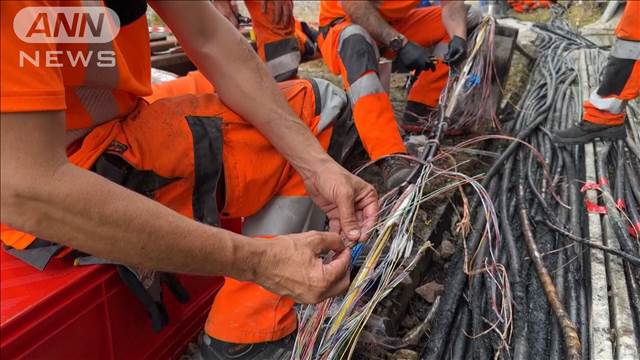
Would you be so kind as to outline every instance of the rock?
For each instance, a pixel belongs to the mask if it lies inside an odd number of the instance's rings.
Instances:
[[[454,254],[456,249],[454,244],[447,240],[442,241],[442,242],[437,250],[439,254],[442,259],[448,259]]]
[[[432,303],[434,302],[436,298],[444,292],[444,286],[434,281],[433,281],[420,286],[414,291],[424,298],[427,302]]]
[[[410,329],[416,326],[419,322],[419,321],[415,315],[408,314],[402,321],[401,323],[401,327],[405,329]]]
[[[423,135],[410,135],[406,141],[405,140],[405,145],[409,154],[417,156],[421,153],[425,146],[427,141],[427,137]]]
[[[391,359],[394,360],[417,360],[418,356],[417,352],[407,349],[402,349],[397,351],[392,355]]]

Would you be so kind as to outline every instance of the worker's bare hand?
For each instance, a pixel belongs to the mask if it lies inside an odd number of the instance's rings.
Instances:
[[[288,27],[292,25],[293,19],[293,1],[289,0],[276,0],[270,1],[266,0],[262,0],[261,7],[261,11],[266,14],[269,6],[273,6],[273,11],[271,17],[272,24],[283,27]]]
[[[268,241],[273,241],[261,262],[256,274],[256,282],[267,289],[278,294],[290,297],[299,303],[312,304],[318,303],[327,298],[343,293],[349,287],[349,279],[350,249],[345,247],[338,234],[314,231],[298,234],[284,235]],[[323,260],[320,256],[328,253],[333,250],[334,254],[332,261]]]
[[[378,196],[373,186],[356,176],[350,173],[333,161],[317,170],[314,175],[304,177],[305,187],[309,195],[314,201],[328,216],[331,231],[342,234],[349,243],[365,240],[369,231],[374,225],[377,219],[378,210]]]
[[[239,27],[237,16],[237,9],[235,9],[235,4],[230,1],[232,0],[215,0],[213,3],[215,7],[223,16],[228,19],[237,30]]]

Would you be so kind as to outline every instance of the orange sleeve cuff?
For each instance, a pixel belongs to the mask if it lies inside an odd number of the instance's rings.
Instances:
[[[25,94],[10,96],[2,96],[0,99],[0,112],[4,113],[19,112],[46,111],[65,110],[66,106],[65,95],[63,91],[57,94],[47,95],[41,95],[30,96]]]

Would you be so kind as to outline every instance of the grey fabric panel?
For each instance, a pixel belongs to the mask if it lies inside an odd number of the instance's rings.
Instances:
[[[164,70],[153,68],[151,68],[151,80],[152,84],[157,84],[166,82],[174,80],[178,78],[178,75]]]
[[[112,42],[106,43],[87,43],[87,50],[92,51],[94,56],[86,68],[84,82],[75,91],[82,104],[91,117],[92,124],[95,126],[111,120],[117,116],[119,112],[119,107],[111,91],[118,86],[119,78],[118,64],[116,60],[113,67],[99,67],[95,57],[100,51],[114,51]],[[86,6],[103,6],[102,1],[86,0],[82,2]]]
[[[297,74],[297,70],[301,60],[301,55],[297,39],[293,38],[287,38],[264,44],[264,49],[266,65],[274,78],[278,81],[282,81],[287,80],[293,77]]]
[[[223,142],[221,126],[221,120],[219,117],[203,116],[187,116],[186,119],[192,133],[194,152],[194,174],[195,180],[192,198],[193,215],[194,219],[203,223],[214,226],[219,226],[219,216],[216,198],[216,193],[217,185],[221,175],[222,169],[222,150]]]
[[[347,73],[346,76],[347,80],[350,85],[365,73],[369,71],[378,71],[378,62],[379,58],[373,46],[367,41],[363,35],[359,34],[352,34],[344,39],[339,51],[339,55],[345,67]]]
[[[84,108],[90,116],[93,125],[96,126],[110,120],[114,119],[119,114],[119,108],[115,98],[109,88],[83,86],[76,88],[75,92]]]
[[[75,259],[75,265],[82,266],[90,265],[119,264],[119,263],[109,260],[92,256],[82,256]]]
[[[298,233],[304,229],[313,206],[312,199],[302,196],[276,196],[257,213],[247,218],[243,225],[243,234],[249,236],[268,236]]]
[[[125,187],[130,190],[145,196],[152,198],[157,190],[171,183],[177,179],[169,178],[158,175],[151,170],[139,170],[133,167],[120,156],[112,153],[103,153],[96,161],[92,167],[92,171],[113,182]]]
[[[328,25],[322,26],[319,29],[319,33],[324,37],[326,37],[331,28],[336,25],[343,22],[344,21],[344,17],[340,17],[338,18],[334,18]]]
[[[625,102],[621,100],[614,97],[606,98],[600,97],[595,90],[589,98],[590,103],[600,110],[608,112],[614,114],[619,114],[623,112],[625,106]]]
[[[306,223],[301,231],[310,231],[314,230],[321,231],[325,229],[326,220],[327,218],[324,212],[318,207],[314,204],[312,204]]]
[[[321,114],[322,108],[322,99],[320,89],[317,81],[318,79],[313,78],[308,80],[311,83],[312,87],[314,93],[315,101],[314,115],[317,116]]]
[[[351,104],[348,97],[347,102],[342,111],[334,121],[332,133],[327,152],[335,161],[344,166],[352,166],[358,163],[357,161],[352,161],[347,165],[347,160],[354,154],[358,154],[360,149],[363,154],[365,149],[363,148],[353,120]],[[347,170],[356,170],[352,168],[347,168]]]
[[[289,53],[297,52],[299,53],[300,51],[297,39],[291,37],[272,42],[266,43],[264,46],[265,60],[268,61]]]
[[[623,90],[625,85],[629,79],[636,61],[631,59],[623,59],[612,56],[609,56],[608,61],[603,71],[603,75],[599,86],[596,93],[601,97],[607,97],[613,95],[619,95]]]
[[[621,59],[640,60],[640,41],[625,40],[617,38],[611,50],[610,55],[616,58]]]
[[[278,81],[282,81],[287,80],[291,78],[297,74],[297,70],[300,63],[301,55],[298,51],[285,54],[273,59],[267,61],[266,65],[273,77]]]
[[[62,246],[57,244],[46,241],[47,240],[36,239],[30,246],[25,249],[21,250],[10,248],[5,248],[5,251],[37,269],[42,272],[48,263],[62,248]],[[43,243],[42,246],[38,246],[38,242],[46,242],[46,244]]]
[[[316,97],[316,115],[320,114],[320,121],[318,125],[318,132],[322,131],[332,124],[336,118],[344,109],[348,102],[346,95],[343,90],[342,90],[328,81],[321,79],[311,79],[311,80]]]
[[[371,44],[374,49],[376,55],[376,59],[380,57],[378,48],[376,43],[370,35],[364,28],[359,25],[355,24],[351,24],[343,29],[340,34],[339,39],[338,48],[339,52],[342,49],[344,40],[349,37],[353,35],[359,35],[363,36],[368,43]]]
[[[352,84],[351,85],[348,93],[351,99],[351,102],[354,104],[362,97],[367,95],[380,93],[384,93],[385,91],[376,73],[370,73],[361,77]]]

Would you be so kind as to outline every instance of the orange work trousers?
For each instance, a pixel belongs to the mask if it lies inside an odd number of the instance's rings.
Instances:
[[[601,82],[597,90],[590,95],[589,99],[584,102],[583,109],[583,119],[589,122],[602,125],[620,125],[624,123],[625,116],[624,111],[626,102],[638,97],[640,88],[640,60],[620,59],[610,56]]]
[[[379,57],[378,45],[362,26],[343,20],[321,33],[318,42],[321,54],[331,72],[341,75],[344,86],[352,101],[354,122],[364,146],[371,159],[375,160],[389,154],[407,152],[401,138],[388,95],[383,88],[377,73]],[[448,39],[441,17],[441,7],[427,7],[412,10],[403,18],[390,22],[392,26],[410,40],[428,48],[446,46]],[[408,100],[431,106],[437,105],[440,93],[446,84],[448,73],[448,66],[439,63],[434,72],[424,70],[408,95]]]
[[[145,101],[141,99],[136,110],[124,118],[112,120],[95,128],[81,140],[69,156],[70,162],[90,170],[101,156],[118,157],[134,169],[162,180],[150,191],[144,191],[145,195],[186,216],[211,224],[215,217],[217,196],[221,218],[244,218],[243,235],[268,239],[275,236],[322,228],[326,219],[306,194],[301,177],[261,133],[250,124],[231,110],[211,91],[212,87],[200,73],[196,72],[170,82],[154,85],[154,94]],[[211,336],[224,341],[239,343],[261,342],[279,339],[294,331],[297,324],[292,300],[272,293],[255,284],[228,278],[216,298],[206,324],[206,332]],[[325,80],[293,80],[278,84],[290,107],[315,136],[323,147],[327,149],[338,112],[348,106],[346,94]],[[23,249],[36,239],[31,235],[3,226],[1,234],[3,243],[17,249]],[[224,175],[224,194],[215,192],[217,175],[221,173],[220,165]]]
[[[221,213],[223,217],[244,217],[243,234],[267,239],[279,235],[323,228],[324,216],[306,195],[301,178],[261,134],[250,125],[219,103],[214,113],[223,118],[224,150],[223,160],[226,185],[226,203]],[[234,343],[252,343],[274,341],[290,334],[295,330],[297,323],[292,300],[272,293],[255,284],[226,277],[224,285],[216,296],[205,325],[205,332],[213,338]],[[285,81],[279,84],[291,107],[316,135],[322,146],[327,150],[332,130],[326,119],[332,119],[331,107],[338,101],[344,106],[348,106],[346,97],[341,90],[323,79]],[[213,87],[202,74],[196,71],[170,82],[154,85],[153,94],[147,101],[163,102],[162,97],[197,91],[211,92]]]
[[[624,123],[624,110],[626,102],[639,96],[640,90],[640,27],[637,23],[640,12],[640,2],[630,0],[625,6],[624,12],[616,30],[616,40],[610,52],[601,82],[597,90],[593,92],[583,106],[583,120],[590,122],[603,125],[619,125]]]
[[[507,0],[507,2],[511,7],[515,11],[519,13],[527,12],[528,11],[532,11],[539,8],[547,8],[551,5],[548,0]]]
[[[270,1],[266,1],[266,11],[262,12],[262,1],[248,0],[245,3],[252,19],[253,28],[256,38],[258,53],[260,57],[266,64],[271,73],[278,82],[295,78],[302,58],[309,51],[313,54],[315,47],[303,31],[301,23],[292,16],[284,25],[276,25],[273,20],[275,4]]]

